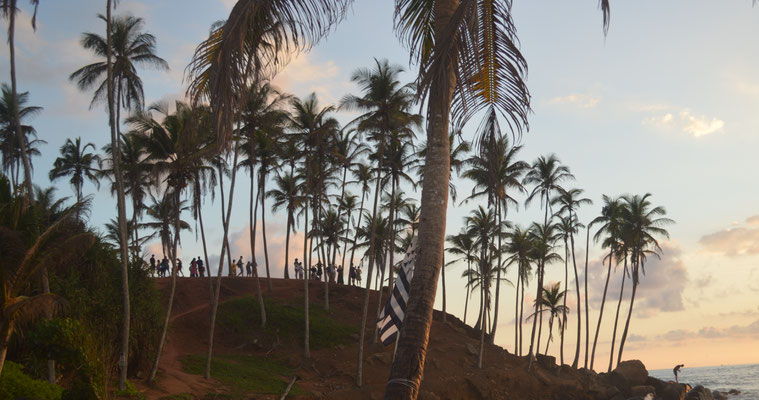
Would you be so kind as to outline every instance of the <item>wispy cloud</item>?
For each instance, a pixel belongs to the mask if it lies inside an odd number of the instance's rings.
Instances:
[[[722,254],[731,257],[746,255],[754,255],[759,254],[759,216],[751,216],[746,219],[746,224],[725,228],[719,231],[707,234],[700,238],[699,242],[708,252]]]
[[[717,133],[724,133],[725,121],[716,117],[712,117],[694,114],[690,109],[682,109],[678,111],[669,109],[659,104],[652,106],[648,111],[660,111],[655,115],[647,117],[642,121],[643,125],[652,126],[662,130],[676,131],[686,133],[697,138]],[[670,110],[667,112],[661,112],[666,110]]]
[[[552,105],[569,105],[585,109],[595,108],[601,101],[601,97],[596,95],[583,94],[579,93],[574,93],[564,96],[558,96],[553,98],[549,100],[547,104]]]

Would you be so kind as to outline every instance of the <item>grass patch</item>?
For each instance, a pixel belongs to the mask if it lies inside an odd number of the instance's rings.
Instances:
[[[267,325],[264,331],[272,338],[276,336],[283,340],[302,345],[304,317],[303,306],[293,306],[266,299],[264,299],[267,317]],[[317,349],[331,347],[352,342],[351,335],[358,333],[358,327],[345,324],[335,320],[319,305],[311,305],[309,309],[310,327],[310,345],[312,349]],[[260,327],[260,314],[258,300],[253,296],[246,296],[220,304],[218,312],[218,321],[221,326],[242,334],[250,332],[251,327]]]
[[[294,374],[294,370],[283,365],[270,358],[240,355],[218,355],[211,360],[212,376],[226,386],[229,391],[227,394],[229,399],[248,398],[250,394],[272,394],[279,395],[283,393],[288,383],[284,379],[290,379]],[[205,368],[205,356],[197,355],[183,357],[181,361],[185,372],[198,375],[203,375]],[[295,385],[289,392],[294,395],[304,394],[304,391]]]

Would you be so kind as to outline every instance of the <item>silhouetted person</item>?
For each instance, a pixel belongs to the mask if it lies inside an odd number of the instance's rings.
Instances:
[[[243,265],[242,256],[240,256],[236,264],[239,271],[239,276],[243,276]]]
[[[164,277],[165,277],[168,272],[169,268],[169,261],[164,255],[164,257],[161,263],[161,276]]]
[[[337,283],[341,285],[345,284],[344,283],[344,279],[343,275],[344,269],[343,265],[340,265],[337,269]]]
[[[204,266],[203,261],[200,256],[197,259],[197,263],[199,275],[202,279],[204,276],[205,270]]]
[[[156,261],[154,255],[151,255],[151,257],[149,261],[150,263],[150,274],[154,276],[156,272]]]
[[[178,257],[177,259],[177,266],[178,274],[184,277],[182,269],[183,268],[181,260]]]
[[[249,261],[247,261],[246,266],[246,276],[250,277],[251,275],[252,277],[252,263]]]
[[[356,268],[352,265],[350,265],[349,272],[349,285],[354,286],[356,282]]]
[[[198,276],[197,271],[197,262],[195,258],[194,257],[191,261],[190,266],[190,277],[196,277]]]
[[[676,383],[679,383],[679,380],[678,375],[680,371],[681,368],[684,367],[684,364],[679,364],[681,365],[678,365],[673,368],[673,372],[675,376]]]
[[[303,279],[303,273],[304,271],[302,263],[299,262],[298,258],[295,258],[294,265],[295,272],[297,280],[298,279]]]

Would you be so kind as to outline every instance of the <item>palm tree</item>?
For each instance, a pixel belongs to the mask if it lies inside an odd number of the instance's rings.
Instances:
[[[591,199],[581,198],[583,190],[579,189],[572,189],[566,190],[559,187],[558,194],[551,201],[551,205],[559,205],[561,207],[557,214],[566,214],[570,222],[577,227],[569,230],[569,237],[571,245],[572,260],[575,275],[577,302],[577,316],[578,320],[576,352],[572,367],[576,368],[579,361],[579,357],[581,337],[581,306],[580,287],[575,254],[575,248],[574,233],[585,226],[577,221],[576,213],[577,209],[583,205],[592,203]],[[585,302],[586,310],[586,351],[585,368],[587,368],[587,353],[589,333],[588,313],[587,288],[587,281],[586,282]],[[585,279],[587,280],[587,263],[586,264]]]
[[[289,278],[288,270],[289,250],[289,243],[291,228],[294,233],[296,229],[295,215],[298,209],[302,207],[303,199],[301,192],[301,183],[298,178],[290,173],[275,175],[275,188],[268,191],[267,196],[273,200],[272,209],[275,212],[281,208],[285,209],[287,214],[286,231],[285,256],[284,264],[285,274],[285,279]]]
[[[161,241],[163,257],[173,258],[172,247],[173,239],[177,234],[174,225],[178,209],[180,214],[188,210],[189,208],[184,200],[178,206],[173,202],[172,193],[167,192],[162,195],[157,197],[150,192],[151,203],[145,207],[146,216],[150,219],[142,224],[143,228],[153,232],[149,237],[150,238],[157,236]],[[180,218],[179,226],[180,230],[190,230],[190,224]]]
[[[352,231],[355,237],[355,230],[351,230],[351,222],[353,219],[353,211],[358,208],[358,196],[350,193],[351,192],[346,192],[341,203],[343,209],[347,215],[345,222],[343,239],[343,250],[341,256],[341,261],[340,265],[343,269],[343,274],[344,272],[345,259],[347,255],[349,242],[351,242],[349,238]],[[362,213],[362,210],[358,211]]]
[[[614,256],[619,246],[622,205],[619,198],[612,198],[606,195],[603,195],[604,206],[602,208],[601,215],[592,221],[591,225],[599,223],[603,224],[599,229],[594,236],[594,241],[598,241],[604,234],[606,237],[602,243],[602,248],[609,248],[608,260],[609,264],[603,292],[598,321],[594,337],[593,348],[591,354],[590,365],[590,369],[593,370],[597,342],[604,310],[604,308],[611,272],[612,264],[614,260]]]
[[[537,267],[537,288],[535,310],[535,315],[541,315],[542,303],[542,298],[543,280],[546,266],[555,261],[561,260],[560,256],[554,252],[555,247],[555,243],[559,238],[555,224],[550,222],[546,224],[533,223],[531,227],[530,232],[532,246],[531,257],[536,261]],[[533,319],[530,347],[528,369],[531,367],[533,355],[539,353],[541,332],[538,332],[538,339],[534,354],[532,348],[535,343],[535,335],[537,319]]]
[[[82,188],[85,177],[99,188],[99,181],[96,174],[98,170],[95,165],[99,161],[99,157],[92,153],[87,152],[88,148],[96,149],[94,143],[88,143],[82,147],[81,141],[81,137],[77,137],[73,143],[69,138],[60,149],[61,156],[55,160],[54,165],[49,174],[49,179],[53,181],[66,176],[71,176],[70,181],[75,191],[77,204],[82,201]]]
[[[15,103],[13,97],[13,90],[4,82],[0,87],[1,91],[0,100],[0,153],[3,159],[2,166],[3,172],[10,177],[11,187],[14,193],[19,186],[19,176],[22,165],[22,146],[16,131],[15,107],[18,107],[19,120],[21,121],[21,130],[24,141],[25,150],[28,160],[34,155],[39,155],[39,151],[33,146],[38,143],[47,143],[36,138],[36,130],[30,125],[24,125],[24,120],[34,117],[42,111],[42,107],[32,106],[25,106],[28,101],[29,93],[25,92],[17,94]],[[33,168],[30,160],[29,169]]]
[[[364,93],[362,97],[354,95],[348,95],[343,98],[341,107],[358,111],[362,113],[355,121],[359,130],[369,133],[371,139],[377,142],[376,158],[378,162],[372,215],[370,221],[378,222],[377,208],[381,184],[383,179],[382,174],[385,157],[384,151],[390,136],[395,132],[407,131],[408,127],[419,120],[419,117],[408,112],[409,108],[413,102],[413,96],[410,84],[402,85],[397,78],[403,69],[397,66],[392,66],[386,61],[375,60],[375,66],[371,69],[359,69],[353,73],[351,80],[357,84]],[[366,288],[364,298],[361,324],[360,327],[356,382],[358,386],[362,386],[363,341],[365,334],[365,325],[368,314],[369,291],[375,261],[375,250],[370,248],[369,253]],[[370,239],[371,246],[375,245],[375,239]],[[372,234],[376,230],[371,228]]]
[[[81,90],[95,89],[90,107],[105,100],[108,105],[109,121],[112,148],[116,149],[112,160],[117,190],[117,204],[119,224],[122,232],[121,250],[122,264],[122,306],[124,310],[122,340],[122,357],[128,353],[129,320],[128,279],[125,197],[124,184],[121,171],[120,128],[120,114],[122,105],[127,109],[142,108],[144,96],[142,82],[137,73],[136,65],[168,69],[167,63],[155,54],[156,39],[153,35],[141,31],[144,23],[141,18],[130,16],[112,18],[112,0],[107,0],[106,16],[99,16],[106,24],[106,38],[94,33],[84,33],[81,40],[82,46],[104,60],[84,66],[70,75],[68,79],[75,81]],[[120,373],[119,389],[125,388],[127,366],[125,362]]]
[[[80,223],[72,216],[82,205],[78,202],[72,209],[60,210],[59,203],[49,197],[35,204],[28,205],[25,199],[11,195],[9,180],[0,174],[0,251],[4,255],[0,260],[0,374],[3,367],[10,337],[18,328],[28,325],[43,316],[50,318],[55,311],[66,305],[65,300],[51,293],[29,295],[29,288],[42,269],[54,268],[74,262],[85,254],[95,238],[90,232],[83,232]],[[42,196],[50,195],[53,190],[46,190]]]
[[[564,243],[564,254],[565,274],[564,278],[565,292],[568,292],[569,282],[568,265],[570,257],[570,248],[569,246],[570,236],[577,232],[579,224],[576,217],[571,219],[567,216],[558,216],[559,220],[557,223],[557,229],[561,238]],[[564,363],[564,336],[566,325],[563,325],[560,330],[560,359],[562,366]],[[563,306],[566,307],[566,302],[567,296],[563,296]],[[565,314],[561,317],[566,321],[566,316]]]
[[[663,207],[659,206],[654,207],[649,199],[651,194],[647,193],[643,195],[626,195],[621,198],[627,204],[622,213],[623,223],[623,232],[630,244],[630,250],[632,289],[628,314],[621,340],[617,360],[617,365],[621,361],[625,343],[627,336],[641,271],[645,276],[645,262],[648,254],[652,254],[659,259],[662,250],[656,238],[657,236],[669,238],[669,232],[662,227],[675,221],[665,217],[666,211]]]
[[[475,244],[473,235],[468,231],[464,229],[458,234],[454,235],[450,235],[446,238],[450,246],[445,250],[460,257],[449,262],[450,265],[460,260],[464,260],[467,265],[466,273],[471,274],[471,264],[474,260]],[[465,306],[463,321],[465,325],[466,322],[470,289],[470,285],[466,285]]]
[[[352,171],[354,180],[349,183],[353,183],[358,184],[361,188],[361,200],[359,208],[359,216],[354,225],[354,231],[356,231],[361,224],[364,213],[364,202],[367,195],[371,189],[371,181],[373,176],[373,172],[370,165],[363,163],[358,163]],[[350,267],[353,267],[355,254],[357,236],[354,233],[354,238],[351,246]]]
[[[549,219],[550,201],[554,193],[560,190],[562,181],[573,180],[574,176],[570,173],[568,168],[562,165],[557,157],[553,154],[546,156],[540,156],[532,165],[523,180],[523,185],[535,185],[526,200],[526,206],[538,196],[540,199],[540,206],[545,208],[543,226],[547,228]],[[542,288],[542,276],[543,266],[538,265],[538,289]],[[578,335],[578,345],[573,366],[576,367],[579,356],[579,333]],[[531,361],[533,356],[532,347],[533,343],[531,343],[529,355]],[[539,289],[537,295],[539,297],[543,294]],[[538,301],[538,308],[542,307],[542,302]],[[533,331],[534,329],[536,320],[533,320]],[[538,335],[538,341],[540,341],[540,335]]]
[[[566,322],[566,315],[569,311],[565,304],[561,304],[566,294],[566,290],[561,291],[561,284],[557,282],[549,288],[542,288],[543,293],[542,298],[544,308],[540,312],[549,312],[549,335],[546,344],[545,354],[548,354],[548,349],[553,336],[552,335],[552,330],[554,319],[558,317],[558,323],[560,331],[564,329],[562,327]],[[537,315],[534,313],[527,318],[533,318]]]
[[[529,278],[531,274],[531,264],[534,259],[534,242],[530,231],[517,226],[508,235],[509,240],[506,245],[505,252],[511,255],[506,259],[507,265],[517,264],[518,274],[515,304],[515,337],[515,354],[522,355],[522,350],[523,324],[525,287],[529,282]]]

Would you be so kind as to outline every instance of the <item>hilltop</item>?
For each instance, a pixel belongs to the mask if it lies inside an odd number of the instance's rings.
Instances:
[[[373,316],[368,320],[364,370],[364,386],[355,387],[358,329],[364,290],[354,287],[330,285],[330,311],[323,311],[324,284],[313,282],[309,288],[312,316],[311,359],[304,359],[302,345],[303,281],[272,279],[273,290],[268,292],[264,278],[260,283],[267,303],[268,328],[261,328],[254,278],[223,278],[221,300],[214,349],[213,380],[202,379],[209,324],[209,284],[206,278],[178,278],[173,315],[157,383],[154,387],[139,386],[149,399],[238,398],[279,398],[293,377],[298,376],[292,398],[328,398],[333,399],[382,398],[393,355],[393,348],[371,343]],[[632,366],[633,373],[643,378],[624,377],[622,371],[608,375],[556,366],[552,357],[540,357],[534,371],[526,373],[527,357],[518,357],[496,345],[486,345],[483,369],[475,368],[479,333],[450,314],[444,324],[441,312],[435,311],[420,399],[476,399],[480,398],[531,399],[625,399],[634,394],[630,387],[645,383],[654,386],[664,385],[649,377],[640,362]],[[159,290],[167,300],[170,279],[156,279]],[[375,314],[377,293],[372,291],[369,315]]]

